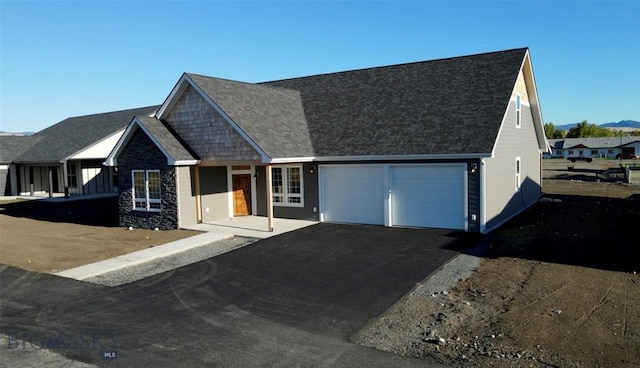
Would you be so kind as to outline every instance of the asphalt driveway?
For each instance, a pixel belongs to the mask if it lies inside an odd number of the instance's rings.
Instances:
[[[0,273],[1,332],[8,336],[0,345],[0,349],[35,349],[47,347],[73,359],[93,364],[117,367],[173,366],[189,367],[216,366],[232,367],[331,366],[368,366],[375,367],[406,366],[433,367],[437,365],[359,346],[349,342],[349,338],[371,319],[383,312],[418,283],[461,250],[474,245],[475,237],[443,230],[405,229],[350,225],[320,224],[259,241],[241,249],[130,284],[110,288],[44,274],[39,274],[8,267]]]

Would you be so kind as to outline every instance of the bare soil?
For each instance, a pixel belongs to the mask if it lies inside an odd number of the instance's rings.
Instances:
[[[419,286],[382,315],[353,336],[354,342],[387,351],[459,367],[640,367],[640,237],[637,230],[640,225],[640,187],[604,179],[601,174],[607,170],[618,166],[618,161],[598,159],[591,163],[577,163],[569,170],[567,160],[550,159],[543,163],[543,189],[545,196],[558,201],[540,203],[485,237],[487,248],[474,272],[451,289],[425,295]]]
[[[160,231],[136,229],[130,230],[118,226],[118,217],[117,198],[104,198],[60,203],[49,203],[38,200],[24,200],[0,201],[0,263],[38,272],[52,273],[144,249],[198,234],[200,232],[185,230]]]
[[[640,367],[640,237],[640,188],[602,177],[604,172],[618,166],[618,161],[606,160],[572,164],[565,160],[544,160],[543,189],[545,196],[559,201],[538,204],[483,239],[488,246],[472,276],[459,281],[456,287],[425,296],[414,290],[353,337],[354,342],[403,355],[462,367]],[[117,201],[105,199],[90,202],[48,203],[37,201],[0,201],[0,263],[40,272],[55,272],[158,245],[197,234],[186,230],[167,231],[129,230],[118,227]]]

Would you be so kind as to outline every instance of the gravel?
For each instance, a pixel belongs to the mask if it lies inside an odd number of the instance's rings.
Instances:
[[[187,250],[176,254],[172,254],[165,257],[154,259],[150,261],[111,271],[81,280],[83,281],[112,287],[126,284],[197,262],[231,251],[250,244],[258,240],[254,238],[235,236],[232,238],[216,241],[207,245]]]

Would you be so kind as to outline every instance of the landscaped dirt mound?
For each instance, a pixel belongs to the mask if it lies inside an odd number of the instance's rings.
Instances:
[[[622,184],[547,180],[544,188],[556,202],[539,203],[525,213],[486,237],[488,247],[475,271],[450,289],[426,293],[420,286],[352,337],[356,343],[404,355],[461,367],[640,367],[640,247],[638,232],[640,221],[640,188]]]

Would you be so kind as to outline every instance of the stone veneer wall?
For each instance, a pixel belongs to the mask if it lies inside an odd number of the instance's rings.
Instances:
[[[118,157],[119,176],[118,180],[119,190],[119,218],[120,226],[137,228],[169,230],[178,228],[178,215],[176,181],[176,168],[167,164],[167,158],[141,129],[137,129]],[[133,198],[131,170],[160,170],[161,182],[161,212],[133,211]]]

